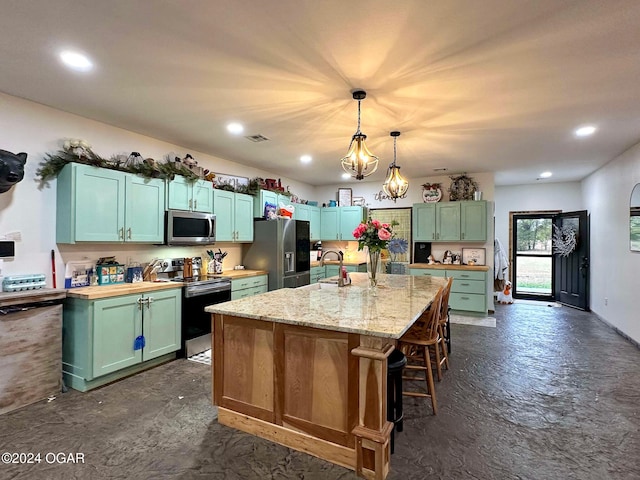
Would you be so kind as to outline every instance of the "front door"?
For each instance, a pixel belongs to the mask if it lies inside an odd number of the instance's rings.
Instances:
[[[589,284],[589,216],[587,211],[578,211],[558,214],[553,217],[553,249],[555,262],[554,269],[554,296],[557,301],[565,305],[585,310],[589,310],[588,288]]]

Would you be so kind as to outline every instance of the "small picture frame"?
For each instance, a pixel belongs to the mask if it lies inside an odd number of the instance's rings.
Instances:
[[[484,266],[486,263],[486,248],[462,248],[462,263],[468,265],[477,265]]]
[[[350,188],[339,188],[338,191],[338,206],[342,207],[347,206],[352,206],[352,189]]]
[[[362,207],[366,206],[365,198],[363,197],[352,197],[352,205],[355,206],[362,206]]]

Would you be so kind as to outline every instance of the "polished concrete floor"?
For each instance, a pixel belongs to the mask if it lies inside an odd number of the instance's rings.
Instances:
[[[404,432],[396,436],[396,452],[392,458],[390,479],[640,479],[640,350],[591,315],[567,308],[517,304],[496,307],[497,328],[453,324],[452,368],[436,387],[440,413],[433,417],[425,399],[407,399]],[[0,479],[306,479],[354,479],[354,472],[217,424],[211,401],[211,384],[208,366],[181,359],[88,393],[71,391],[50,402],[44,401],[0,416],[0,452],[41,453],[42,463],[20,465],[0,463]],[[46,452],[82,453],[85,463],[46,463]]]

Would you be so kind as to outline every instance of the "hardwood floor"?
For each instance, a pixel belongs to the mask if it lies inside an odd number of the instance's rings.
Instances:
[[[517,304],[496,306],[496,328],[452,324],[451,368],[437,385],[439,414],[432,416],[426,398],[405,398],[404,432],[397,434],[389,479],[621,479],[640,478],[640,350],[589,313],[543,305]],[[0,479],[270,479],[354,479],[354,472],[218,424],[215,408],[211,406],[211,383],[208,365],[178,360],[87,393],[70,391],[49,402],[43,401],[0,416],[0,452],[41,453],[41,463],[0,465]],[[46,463],[46,452],[84,453],[84,463]]]

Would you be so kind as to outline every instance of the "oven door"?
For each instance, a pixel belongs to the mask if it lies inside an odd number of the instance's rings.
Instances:
[[[224,302],[231,300],[231,290],[230,285],[217,291],[210,291],[211,288],[205,289],[206,285],[202,285],[191,287],[185,287],[183,291],[182,308],[182,346],[181,355],[187,358],[207,350],[211,348],[211,339],[212,325],[211,314],[204,311],[205,307],[211,305]]]

